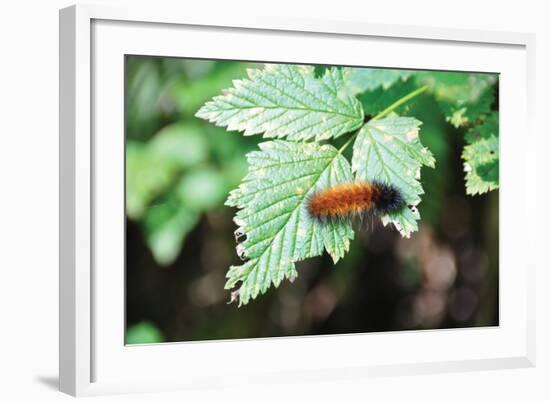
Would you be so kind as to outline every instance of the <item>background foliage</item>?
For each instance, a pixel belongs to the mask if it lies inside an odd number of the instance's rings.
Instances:
[[[233,209],[223,205],[229,191],[237,187],[247,171],[245,154],[258,148],[261,137],[231,133],[193,116],[205,102],[233,85],[233,80],[246,78],[246,68],[260,66],[248,63],[205,61],[128,56],[126,97],[127,177],[127,303],[128,343],[392,330],[429,327],[456,327],[498,324],[498,190],[477,198],[465,195],[464,167],[468,193],[483,193],[498,186],[498,121],[496,76],[480,74],[453,74],[428,72],[391,74],[392,70],[374,70],[381,84],[367,88],[361,87],[362,77],[356,78],[356,92],[366,114],[372,117],[396,99],[421,85],[429,84],[429,91],[396,110],[400,115],[413,116],[423,123],[420,136],[423,143],[434,155],[438,169],[423,169],[422,179],[425,194],[419,207],[422,218],[419,231],[409,239],[402,239],[397,232],[377,224],[370,230],[361,230],[351,244],[349,254],[334,267],[327,255],[299,263],[300,279],[292,283],[286,282],[240,310],[226,303],[230,296],[223,289],[227,266],[241,264],[235,252]],[[326,67],[316,67],[315,75],[321,77]]]

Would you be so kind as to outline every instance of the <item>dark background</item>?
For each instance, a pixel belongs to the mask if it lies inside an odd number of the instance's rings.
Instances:
[[[419,231],[404,240],[394,229],[382,226],[379,221],[372,227],[359,230],[349,252],[335,267],[327,255],[297,263],[299,276],[294,283],[286,281],[241,308],[229,302],[229,292],[223,289],[228,266],[241,263],[235,252],[233,209],[222,205],[228,192],[236,187],[246,172],[245,154],[263,139],[259,136],[243,137],[239,132],[227,132],[193,116],[204,102],[232,85],[232,79],[243,78],[250,63],[191,60],[131,56],[126,59],[126,182],[127,238],[126,251],[127,343],[132,343],[368,332],[415,329],[471,327],[498,325],[498,190],[479,196],[466,196],[461,156],[464,131],[456,129],[446,122],[439,106],[430,94],[421,95],[399,112],[414,116],[423,122],[419,138],[436,156],[436,169],[422,168],[422,183],[426,192],[419,207],[422,218]]]

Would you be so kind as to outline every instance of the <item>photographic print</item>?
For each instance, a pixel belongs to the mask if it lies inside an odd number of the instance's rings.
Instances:
[[[498,74],[471,72],[418,70],[156,57],[126,55],[125,65],[126,344],[235,339],[497,326],[499,322],[499,96]]]

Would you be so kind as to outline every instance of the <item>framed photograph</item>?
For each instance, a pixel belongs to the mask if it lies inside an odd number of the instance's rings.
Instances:
[[[525,188],[534,187],[533,77],[534,36],[521,34],[250,17],[220,19],[204,16],[144,9],[115,9],[102,6],[74,6],[60,11],[60,390],[73,395],[84,395],[248,385],[239,378],[255,384],[359,377],[533,366],[535,357],[532,226],[536,212]]]

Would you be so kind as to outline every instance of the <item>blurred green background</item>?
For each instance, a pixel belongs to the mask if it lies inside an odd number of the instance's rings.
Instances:
[[[126,283],[127,344],[177,341],[387,331],[414,329],[468,327],[498,325],[498,190],[477,197],[466,196],[461,154],[464,143],[464,129],[456,129],[446,121],[441,107],[430,94],[423,94],[397,112],[414,116],[423,122],[419,138],[436,156],[436,169],[422,169],[422,182],[426,193],[419,207],[422,218],[419,231],[409,239],[401,238],[396,231],[377,224],[371,229],[359,231],[348,255],[335,266],[327,255],[298,263],[299,278],[292,284],[287,281],[241,308],[228,304],[229,292],[223,289],[228,266],[241,263],[235,252],[233,209],[223,205],[229,191],[237,186],[247,170],[245,154],[257,148],[262,136],[243,137],[239,132],[228,132],[193,116],[203,103],[232,85],[232,80],[245,77],[247,68],[262,66],[253,63],[131,56],[126,59]]]

